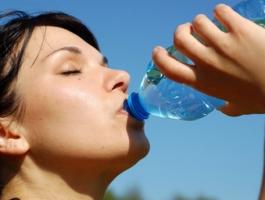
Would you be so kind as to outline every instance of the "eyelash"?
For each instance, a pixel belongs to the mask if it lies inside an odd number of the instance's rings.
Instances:
[[[75,75],[81,73],[81,70],[67,70],[69,71],[65,71],[60,74],[67,76],[71,75]]]

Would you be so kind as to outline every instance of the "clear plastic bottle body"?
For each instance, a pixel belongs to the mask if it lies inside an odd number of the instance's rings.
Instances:
[[[146,73],[142,81],[139,92],[139,97],[142,104],[148,112],[155,116],[166,118],[178,119],[185,120],[194,120],[205,116],[216,108],[221,106],[225,104],[223,100],[212,97],[198,91],[181,83],[177,83],[167,78],[162,74],[160,72],[152,61],[151,61],[148,66]],[[167,49],[170,54],[183,62],[189,63],[190,61],[184,56],[176,51],[173,46]]]
[[[149,114],[159,117],[186,120],[194,120],[205,116],[215,109],[225,104],[225,101],[206,95],[186,85],[172,81],[167,78],[162,74],[160,72],[152,61],[151,61],[148,66],[140,87],[138,94],[130,95],[127,103],[126,104],[126,108],[131,114],[131,115],[140,120],[147,119]],[[243,0],[232,8],[243,16],[251,20],[257,24],[265,28],[265,0]],[[189,59],[177,51],[172,46],[167,49],[170,55],[171,55],[182,62],[189,64],[193,63]],[[221,29],[225,31],[224,27],[222,27],[218,21],[214,20],[212,21]]]

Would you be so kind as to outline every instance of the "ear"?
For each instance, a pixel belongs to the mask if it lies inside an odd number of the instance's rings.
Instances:
[[[1,120],[0,121],[0,154],[9,155],[22,155],[26,153],[29,149],[29,144],[28,142],[22,133],[23,133],[22,128],[15,122],[9,122]]]

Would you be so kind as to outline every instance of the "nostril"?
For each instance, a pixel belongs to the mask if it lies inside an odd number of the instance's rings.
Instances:
[[[123,88],[124,84],[123,82],[118,82],[120,83],[115,84],[113,88],[111,89],[113,90],[117,88]]]
[[[110,90],[119,90],[123,92],[123,93],[127,93],[129,81],[129,77],[130,78],[127,72],[119,70],[110,70],[109,77],[108,75],[106,81],[107,85],[107,89]]]

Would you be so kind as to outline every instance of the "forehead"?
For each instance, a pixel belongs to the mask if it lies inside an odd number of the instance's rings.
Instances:
[[[32,34],[26,49],[24,56],[26,62],[32,60],[30,61],[35,60],[35,58],[41,59],[52,51],[67,46],[77,46],[81,49],[86,49],[86,51],[90,51],[92,53],[96,56],[100,56],[100,53],[93,47],[77,35],[65,29],[59,27],[49,26],[41,26],[35,28]]]

